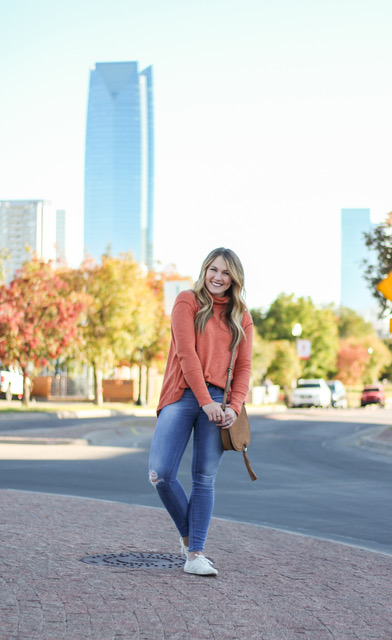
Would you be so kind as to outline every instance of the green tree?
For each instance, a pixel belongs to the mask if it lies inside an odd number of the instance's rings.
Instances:
[[[293,327],[300,323],[302,330],[301,338],[311,340],[311,355],[309,360],[301,361],[300,374],[304,377],[328,377],[336,373],[336,357],[338,345],[338,335],[336,315],[331,307],[317,307],[309,297],[301,297],[296,299],[293,294],[280,294],[264,314],[259,310],[253,310],[252,314],[257,329],[262,338],[272,341],[279,341],[283,340],[289,343],[294,343],[296,338],[292,335]]]
[[[265,378],[269,367],[274,357],[275,351],[273,343],[263,340],[259,334],[256,328],[254,328],[253,337],[253,347],[251,379],[251,386],[255,386],[260,385]]]
[[[364,379],[364,384],[371,384],[379,380],[383,371],[392,363],[392,355],[384,341],[380,340],[375,334],[364,337],[360,340],[367,351],[369,356],[366,365]]]
[[[374,334],[374,329],[371,323],[366,321],[355,311],[346,307],[340,307],[336,312],[338,320],[338,332],[339,338],[345,338],[354,337],[359,338]]]
[[[364,234],[364,240],[366,247],[370,250],[371,254],[368,259],[364,259],[364,277],[367,282],[372,295],[377,299],[380,307],[380,315],[386,315],[391,312],[392,306],[392,302],[388,300],[378,291],[376,287],[379,282],[387,277],[392,270],[392,211],[386,217],[385,221],[381,223],[368,232]]]
[[[267,371],[267,375],[273,383],[284,389],[286,397],[289,391],[292,387],[295,380],[301,376],[301,364],[298,357],[295,343],[285,340],[272,341],[273,351],[273,357]]]

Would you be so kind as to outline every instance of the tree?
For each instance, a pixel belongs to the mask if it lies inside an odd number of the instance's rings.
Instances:
[[[94,400],[97,405],[102,404],[103,400],[102,386],[103,370],[120,362],[132,362],[136,353],[150,345],[154,338],[154,329],[156,302],[152,289],[148,287],[146,277],[141,268],[130,255],[123,255],[117,258],[103,256],[100,266],[89,260],[82,265],[78,278],[91,301],[87,309],[83,330],[84,348],[84,358],[94,369]]]
[[[0,283],[4,283],[7,273],[6,263],[8,259],[9,259],[11,254],[10,253],[7,248],[3,248],[1,249],[0,250]]]
[[[369,359],[369,354],[367,348],[356,338],[347,338],[341,340],[338,352],[337,373],[337,378],[347,385],[355,385],[362,384],[365,376],[366,367]]]
[[[152,309],[153,315],[151,326],[153,333],[149,343],[144,348],[139,351],[139,358],[133,359],[139,367],[139,395],[138,402],[142,402],[140,395],[141,369],[143,365],[146,369],[146,400],[148,399],[149,391],[148,386],[150,368],[154,365],[157,367],[158,371],[163,372],[170,344],[170,317],[165,315],[164,288],[165,282],[180,279],[181,277],[177,272],[174,267],[170,268],[161,272],[157,272],[153,270],[149,271],[146,278],[146,284],[153,296],[155,304]]]
[[[371,384],[379,380],[383,370],[391,364],[392,360],[392,355],[389,350],[387,345],[374,334],[365,337],[361,339],[361,342],[367,351],[369,356],[366,365],[364,379],[364,384]]]
[[[265,341],[260,336],[255,327],[254,326],[253,337],[253,347],[251,379],[251,385],[254,386],[260,385],[265,378],[269,367],[275,355],[275,351],[273,343]]]
[[[272,343],[274,351],[273,359],[268,367],[267,372],[268,377],[272,380],[274,384],[278,385],[284,389],[287,397],[289,391],[292,387],[295,380],[301,376],[301,364],[297,354],[295,343],[285,340],[279,340]]]
[[[369,232],[364,233],[364,239],[366,247],[372,252],[372,258],[364,260],[364,265],[365,269],[364,276],[373,295],[378,301],[381,310],[380,315],[386,315],[391,312],[392,307],[392,303],[388,300],[377,290],[376,286],[381,280],[385,279],[392,270],[392,211],[386,217],[385,221],[377,226]]]
[[[355,337],[359,338],[374,334],[374,329],[371,323],[366,321],[352,309],[345,307],[340,307],[336,312],[338,320],[338,332],[339,338],[344,338]]]
[[[35,258],[22,267],[8,287],[4,284],[0,288],[0,359],[6,364],[18,364],[23,372],[24,379],[23,402],[28,405],[30,397],[31,380],[37,369],[47,365],[51,361],[72,350],[79,339],[80,319],[86,305],[85,297],[71,288],[68,281],[55,270],[53,264]]]
[[[293,327],[298,323],[302,328],[301,338],[311,340],[311,355],[309,360],[301,361],[300,372],[303,377],[328,377],[336,373],[336,355],[338,346],[337,317],[331,307],[318,308],[309,297],[296,299],[293,294],[280,294],[265,313],[258,311],[252,311],[255,325],[262,338],[272,341],[285,341],[292,344],[296,341],[292,333]]]

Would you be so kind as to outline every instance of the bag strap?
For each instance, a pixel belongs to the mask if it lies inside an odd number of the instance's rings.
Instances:
[[[222,407],[223,411],[225,410],[227,401],[228,394],[230,387],[231,380],[235,355],[235,349],[233,349],[231,355],[230,363],[229,363],[227,376],[222,403]]]

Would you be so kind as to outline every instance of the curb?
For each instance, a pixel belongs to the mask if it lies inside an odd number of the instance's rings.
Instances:
[[[357,445],[362,447],[371,449],[388,455],[392,455],[392,442],[389,442],[381,438],[381,437],[384,432],[389,430],[389,427],[385,428],[385,426],[377,429],[373,429],[369,432],[369,436],[365,433],[357,442]]]
[[[91,443],[86,439],[78,438],[74,439],[70,438],[54,438],[32,437],[26,437],[2,436],[0,439],[0,444],[16,444],[31,445],[29,444],[38,445],[66,445],[85,446]]]

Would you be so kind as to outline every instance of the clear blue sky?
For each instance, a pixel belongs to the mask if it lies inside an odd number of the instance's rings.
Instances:
[[[156,137],[156,257],[164,264],[174,262],[182,274],[197,277],[200,263],[210,249],[223,245],[237,250],[246,268],[248,299],[250,306],[266,306],[282,291],[311,296],[317,302],[339,301],[339,216],[341,207],[370,207],[374,219],[379,220],[392,208],[391,177],[391,118],[392,4],[387,0],[237,0],[200,0],[196,3],[179,0],[112,0],[108,2],[0,0],[2,27],[0,66],[1,87],[0,118],[0,198],[45,198],[68,210],[72,223],[71,242],[76,261],[82,250],[83,176],[85,123],[90,66],[99,61],[139,60],[141,68],[154,65]]]

